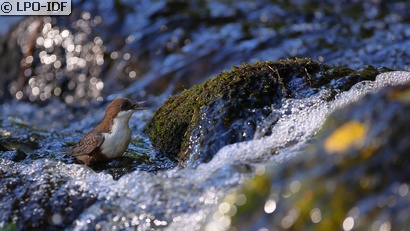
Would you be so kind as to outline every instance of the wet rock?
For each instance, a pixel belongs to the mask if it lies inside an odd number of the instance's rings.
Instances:
[[[18,162],[23,160],[28,156],[24,152],[20,150],[8,151],[3,152],[3,150],[0,150],[0,154],[1,158],[2,158],[13,161]]]
[[[410,84],[402,86],[385,88],[378,92],[367,96],[355,103],[333,113],[327,121],[315,142],[300,155],[280,165],[263,167],[258,176],[249,182],[240,190],[233,193],[226,198],[224,204],[227,208],[222,214],[220,209],[218,214],[228,220],[232,217],[232,222],[223,228],[232,229],[257,230],[263,228],[274,230],[290,229],[295,230],[348,230],[352,229],[363,230],[371,227],[375,230],[385,229],[392,230],[407,230],[410,217],[408,210],[410,199],[409,187],[410,179],[409,165],[410,139],[409,127],[410,119],[407,115],[410,113]]]
[[[96,195],[79,187],[74,185],[67,187],[65,185],[69,178],[63,171],[56,170],[54,162],[50,162],[46,160],[38,161],[31,170],[24,166],[15,164],[13,162],[0,159],[1,168],[0,169],[0,182],[2,186],[0,189],[0,208],[2,212],[0,215],[0,226],[7,225],[14,227],[18,230],[24,230],[28,229],[37,230],[43,229],[54,230],[58,230],[71,224],[74,220],[85,209],[96,201]],[[81,167],[76,170],[81,172]]]
[[[0,151],[18,150],[22,152],[32,152],[37,149],[39,148],[39,144],[35,141],[29,139],[34,139],[31,137],[21,137],[17,138],[9,137],[3,137],[1,138],[0,139]]]
[[[2,102],[6,99],[12,98],[10,92],[7,88],[7,86],[17,79],[17,81],[22,74],[19,65],[16,65],[16,62],[23,59],[23,55],[21,50],[17,42],[18,41],[14,39],[10,39],[6,36],[0,36],[0,59],[2,75],[0,79],[0,102]]]
[[[336,68],[307,59],[289,59],[273,62],[260,62],[250,65],[246,64],[239,67],[234,67],[230,72],[223,72],[190,90],[186,90],[179,95],[170,97],[156,112],[146,128],[154,147],[167,155],[179,160],[183,165],[191,154],[190,161],[199,163],[209,161],[220,148],[228,144],[252,139],[258,124],[272,113],[273,109],[282,107],[281,100],[285,98],[302,98],[317,93],[321,88],[325,87],[329,89],[328,100],[332,99],[338,92],[348,90],[357,82],[365,80],[373,80],[379,72],[376,68],[369,66],[355,71],[348,68]]]

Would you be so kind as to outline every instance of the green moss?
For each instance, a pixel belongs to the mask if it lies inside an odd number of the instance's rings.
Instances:
[[[0,226],[0,230],[5,231],[12,231],[17,230],[17,225],[14,223],[7,223],[2,226]]]
[[[221,73],[215,77],[209,79],[203,83],[183,92],[176,96],[171,96],[155,113],[152,119],[147,125],[146,129],[154,147],[174,159],[178,156],[182,161],[186,159],[186,154],[189,150],[189,138],[192,131],[198,124],[201,117],[202,107],[209,107],[211,103],[223,101],[229,103],[229,108],[222,108],[228,112],[224,114],[224,126],[228,127],[235,119],[247,116],[242,112],[248,108],[260,108],[274,104],[275,100],[285,97],[294,97],[309,88],[318,88],[328,84],[333,80],[350,75],[356,76],[355,72],[347,67],[335,68],[319,63],[307,58],[285,59],[276,61],[258,62],[251,65],[247,64],[237,67],[233,67],[231,71]],[[374,79],[378,71],[371,68],[365,72]],[[349,78],[347,89],[351,86],[361,78]],[[346,88],[344,81],[339,85],[334,83],[330,88]]]

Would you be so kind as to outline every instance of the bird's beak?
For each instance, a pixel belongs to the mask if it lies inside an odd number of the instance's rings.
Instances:
[[[144,101],[140,102],[135,102],[135,104],[133,108],[135,110],[144,110],[148,108],[146,107],[142,107],[142,103],[143,104],[147,101]]]

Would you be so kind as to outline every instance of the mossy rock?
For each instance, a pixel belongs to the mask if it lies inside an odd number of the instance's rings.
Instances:
[[[232,218],[231,229],[256,230],[263,228],[270,230],[366,230],[370,227],[375,230],[407,230],[410,217],[408,210],[410,203],[409,185],[410,181],[410,145],[409,141],[410,107],[410,84],[402,86],[390,87],[385,88],[333,113],[326,122],[316,141],[301,155],[279,165],[265,167],[267,171],[246,183],[242,189],[228,196],[224,203],[229,203],[232,210],[225,215]],[[246,202],[238,204],[236,198],[246,198]]]
[[[167,99],[163,105],[156,111],[153,117],[147,125],[146,130],[154,147],[171,158],[179,160],[183,165],[191,154],[190,161],[208,162],[220,148],[228,144],[253,139],[257,123],[270,114],[272,108],[281,108],[281,98],[301,98],[309,96],[319,91],[319,89],[325,86],[330,89],[329,101],[341,90],[347,90],[356,83],[363,80],[373,80],[381,72],[372,66],[365,67],[357,71],[342,67],[333,67],[304,58],[305,59],[287,59],[275,61],[259,62],[250,65],[246,63],[227,72],[223,72],[199,85]],[[191,157],[194,152],[195,157]]]

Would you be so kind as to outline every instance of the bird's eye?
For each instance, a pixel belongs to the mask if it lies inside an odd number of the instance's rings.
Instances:
[[[130,103],[127,101],[126,101],[122,103],[121,106],[121,110],[128,110],[130,107]]]

